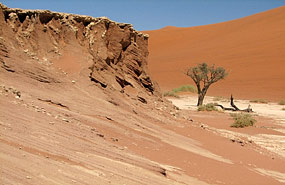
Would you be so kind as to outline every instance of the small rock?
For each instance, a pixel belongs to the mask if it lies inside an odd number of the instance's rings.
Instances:
[[[116,138],[112,138],[111,137],[112,141],[116,142],[120,141]]]
[[[104,137],[104,135],[99,133],[97,134],[96,135],[100,137]]]
[[[28,179],[32,179],[32,177],[28,176],[25,177]]]
[[[68,119],[64,118],[62,118],[62,121],[69,122],[70,122]]]
[[[75,83],[75,80],[72,80],[72,83]]]
[[[236,141],[241,144],[244,144],[244,142],[240,140]]]
[[[160,173],[164,176],[166,177],[167,176],[166,169],[162,168],[159,172]]]
[[[194,120],[190,118],[188,118],[188,122],[189,121],[193,122]]]
[[[206,125],[201,124],[200,127],[204,129],[208,128],[207,127]]]
[[[146,104],[147,104],[147,102],[145,98],[138,96],[138,100],[143,103]]]

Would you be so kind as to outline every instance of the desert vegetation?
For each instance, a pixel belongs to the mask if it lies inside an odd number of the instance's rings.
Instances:
[[[221,67],[219,67],[215,68],[215,64],[210,67],[207,63],[201,63],[194,67],[189,68],[186,74],[188,76],[193,80],[197,87],[198,97],[198,101],[197,106],[201,106],[203,103],[203,101],[208,89],[209,89],[210,85],[222,79],[224,79],[227,75],[227,73],[225,69]]]
[[[230,114],[233,117],[234,121],[234,123],[230,126],[233,127],[238,128],[242,128],[250,126],[253,126],[256,121],[252,116],[251,114],[245,113],[234,113]]]
[[[178,98],[179,96],[179,95],[172,91],[168,91],[166,92],[162,95],[170,97],[174,97]]]
[[[207,103],[209,104],[203,105],[198,106],[198,109],[196,110],[201,111],[218,111],[218,110],[215,106],[215,104],[211,103]]]
[[[281,105],[285,105],[285,100],[280,100],[278,104]]]
[[[255,100],[250,100],[251,103],[261,103],[266,104],[269,102],[267,100],[261,99],[253,99]]]
[[[216,97],[215,98],[214,96],[213,101],[222,101],[224,98],[220,96]]]
[[[183,85],[177,88],[174,88],[172,91],[176,93],[183,92],[189,92],[196,93],[197,91],[197,89],[192,85]]]
[[[175,88],[170,91],[165,92],[163,95],[166,96],[175,97],[179,97],[178,93],[183,92],[189,92],[196,93],[197,91],[197,89],[192,85],[183,85],[177,88]]]
[[[226,102],[230,102],[230,99],[225,97],[219,96],[215,97],[214,96],[213,101],[217,102],[216,101]]]

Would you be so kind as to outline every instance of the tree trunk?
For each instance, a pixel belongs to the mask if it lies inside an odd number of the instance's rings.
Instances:
[[[210,85],[207,85],[206,87],[205,85],[203,89],[199,91],[199,88],[198,91],[198,101],[197,106],[199,106],[203,105],[203,101],[207,91]]]
[[[201,91],[203,92],[198,93],[198,101],[197,106],[199,106],[203,105],[203,102],[206,92]]]

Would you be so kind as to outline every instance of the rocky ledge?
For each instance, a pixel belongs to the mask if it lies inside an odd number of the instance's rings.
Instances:
[[[17,73],[23,73],[42,83],[59,83],[60,79],[55,79],[49,70],[43,69],[35,71],[31,71],[35,66],[30,62],[26,62],[33,60],[39,63],[46,63],[52,65],[54,60],[67,55],[75,55],[86,59],[86,62],[80,64],[81,68],[79,70],[81,75],[86,76],[93,82],[102,88],[109,88],[123,92],[126,86],[135,89],[139,92],[150,95],[159,94],[156,87],[148,74],[147,66],[148,48],[148,35],[134,30],[131,24],[119,23],[112,21],[105,17],[94,18],[94,17],[63,13],[53,12],[46,10],[26,10],[10,8],[0,4],[0,67],[7,72]],[[25,62],[19,63],[14,59],[20,58]]]

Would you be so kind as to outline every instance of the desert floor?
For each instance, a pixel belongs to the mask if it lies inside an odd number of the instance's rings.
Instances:
[[[280,156],[282,156],[282,160],[284,160],[285,154],[285,120],[284,105],[280,105],[276,103],[269,102],[267,103],[254,103],[247,100],[234,100],[236,106],[242,109],[246,109],[249,104],[255,113],[251,113],[258,122],[253,127],[241,128],[231,128],[230,125],[234,122],[228,115],[234,112],[230,111],[224,111],[220,109],[218,112],[197,111],[197,95],[191,93],[189,94],[180,95],[179,98],[168,98],[172,103],[181,109],[191,111],[191,118],[196,121],[200,122],[200,127],[232,140],[232,142],[236,142],[243,146],[251,148],[255,148],[255,146],[245,144],[254,143],[259,147],[266,149],[266,153],[271,152]],[[272,171],[258,168],[254,169],[265,175],[271,176],[281,182],[285,182],[285,175],[283,167],[280,171]],[[206,96],[203,104],[212,103],[217,103],[222,105],[225,107],[230,107],[230,100],[226,98]],[[274,165],[269,163],[268,167]],[[258,161],[262,163],[262,160],[256,160]],[[263,152],[259,151],[263,156]],[[273,156],[271,160],[275,160]],[[222,147],[221,145],[216,147]]]

